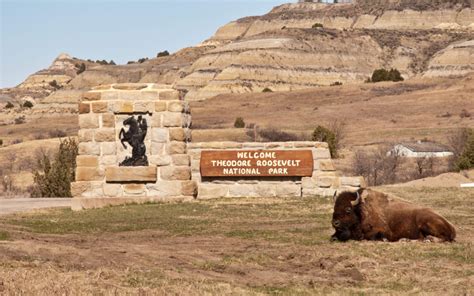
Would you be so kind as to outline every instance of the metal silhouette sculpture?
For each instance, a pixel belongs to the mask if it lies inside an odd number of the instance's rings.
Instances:
[[[138,120],[133,116],[124,120],[123,125],[129,127],[126,132],[124,128],[120,129],[119,138],[124,148],[127,149],[127,145],[124,143],[128,143],[132,148],[132,157],[126,157],[118,166],[149,166],[148,160],[146,154],[146,147],[144,143],[145,138],[147,133],[147,124],[146,120],[139,114]]]

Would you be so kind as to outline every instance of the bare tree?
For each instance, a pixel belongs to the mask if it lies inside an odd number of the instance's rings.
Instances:
[[[54,154],[52,150],[44,147],[40,147],[36,149],[34,153],[35,157],[33,158],[37,160],[41,160],[45,158],[43,157],[52,158]],[[35,170],[38,166],[38,163],[36,162],[37,163],[32,163],[33,170],[34,168]]]
[[[5,156],[7,167],[10,173],[13,173],[15,168],[15,163],[17,159],[17,154],[12,151],[10,151],[6,153]]]
[[[403,161],[403,159],[399,153],[395,153],[389,149],[389,146],[383,146],[371,151],[357,151],[354,158],[352,166],[354,174],[363,176],[367,181],[369,185],[374,186],[395,183],[398,179],[398,173]]]
[[[32,171],[36,166],[36,165],[34,161],[31,157],[28,156],[19,160],[18,169],[21,171]]]
[[[436,158],[431,156],[427,156],[423,157],[419,157],[415,159],[415,171],[414,169],[413,177],[417,179],[419,178],[423,178],[435,175],[435,169],[438,163]]]
[[[9,192],[13,190],[13,181],[10,175],[4,175],[1,180],[0,179],[3,189],[4,192]]]

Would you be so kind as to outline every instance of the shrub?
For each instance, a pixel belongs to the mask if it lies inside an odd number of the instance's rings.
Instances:
[[[166,50],[161,52],[160,51],[157,55],[157,58],[169,56],[171,54]]]
[[[452,114],[448,112],[445,113],[440,116],[440,117],[444,118],[448,118],[452,117]]]
[[[267,129],[258,130],[258,132],[259,136],[263,138],[264,140],[274,142],[279,142],[296,141],[298,140],[298,136],[294,134],[289,133],[279,130],[275,128],[265,128]]]
[[[50,138],[57,138],[66,137],[67,134],[63,131],[58,129],[53,129],[48,132]]]
[[[113,60],[109,60],[111,61],[107,64],[112,65],[116,65],[116,64]]]
[[[4,231],[0,231],[0,241],[7,241],[11,239],[9,233]]]
[[[28,101],[26,101],[23,103],[23,107],[28,108],[32,108],[33,106],[32,102]]]
[[[317,128],[313,131],[312,138],[313,141],[326,142],[328,143],[331,154],[332,157],[335,158],[337,154],[335,144],[335,134],[327,128],[322,126],[317,126]]]
[[[474,131],[473,129],[469,129],[467,133],[468,133],[467,141],[466,142],[462,153],[459,158],[456,162],[456,166],[458,170],[468,170],[474,168]]]
[[[25,123],[25,116],[22,116],[18,117],[14,119],[14,123],[18,125],[21,124]]]
[[[448,145],[450,149],[453,153],[453,157],[451,158],[450,169],[455,170],[462,170],[469,166],[468,158],[465,157],[467,148],[468,150],[469,142],[471,141],[474,134],[474,130],[469,128],[461,128],[451,133],[451,134],[448,138]]]
[[[313,24],[312,28],[323,28],[323,24],[319,23],[314,23],[316,24]]]
[[[40,140],[48,138],[45,134],[41,133],[35,133],[33,136],[34,139],[36,140]]]
[[[263,89],[262,92],[265,93],[273,92],[272,89],[271,89],[267,87]]]
[[[387,76],[388,74],[387,70],[383,69],[378,69],[374,71],[371,77],[371,82],[376,82],[385,81],[387,80]]]
[[[79,64],[81,65],[75,65],[79,68],[76,72],[77,76],[78,75],[82,73],[86,70],[86,65],[83,63]]]
[[[0,146],[4,145],[3,144],[3,140],[1,138],[0,140]]]
[[[21,139],[14,139],[12,142],[13,145],[22,143],[24,141]]]
[[[140,58],[138,61],[138,63],[142,63],[148,60],[148,58]]]
[[[388,71],[385,69],[378,69],[374,71],[370,80],[370,82],[377,83],[375,82],[387,81],[391,81],[395,82],[402,81],[404,80],[400,73],[397,69],[390,69],[392,70]]]
[[[388,74],[388,80],[391,81],[396,82],[400,81],[404,81],[404,78],[402,77],[400,72],[396,69],[391,69]]]
[[[7,106],[6,104],[5,109],[9,109],[14,108],[14,106],[11,102],[7,102]]]
[[[460,114],[460,118],[469,118],[471,117],[471,113],[468,110],[464,109],[463,109]]]
[[[70,185],[75,178],[76,158],[78,151],[78,143],[73,139],[70,138],[60,142],[59,151],[54,156],[52,160],[50,158],[46,153],[42,153],[38,160],[38,167],[34,174],[34,180],[35,186],[32,193],[33,197],[72,197]]]
[[[245,128],[245,123],[243,118],[241,117],[237,117],[234,123],[234,127],[237,128]]]
[[[343,147],[342,143],[346,135],[346,121],[342,120],[335,119],[330,123],[328,127],[318,126],[313,132],[311,139],[315,141],[327,142],[329,147],[332,158],[338,158],[339,156],[338,151]]]
[[[58,85],[58,84],[56,80],[54,80],[48,83],[51,87],[52,87],[56,89],[62,88]]]
[[[335,82],[329,85],[332,86],[339,86],[343,85],[343,83],[338,81]]]
[[[95,64],[96,63],[97,63],[101,65],[108,65],[109,63],[104,59],[102,60],[96,60]]]

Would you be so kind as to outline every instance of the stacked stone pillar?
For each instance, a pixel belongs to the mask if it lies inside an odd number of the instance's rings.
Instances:
[[[76,180],[71,187],[76,209],[98,207],[132,202],[137,203],[151,201],[184,200],[193,199],[197,193],[196,182],[191,180],[190,158],[187,153],[186,143],[189,138],[189,128],[191,120],[188,104],[183,101],[179,92],[168,86],[152,84],[116,84],[99,87],[82,95],[79,107],[79,154],[77,158]],[[119,139],[119,133],[123,125],[125,118],[141,115],[147,122],[148,128],[144,143],[146,147],[149,166],[137,167],[120,167],[119,163],[127,156],[131,156],[131,147],[125,150]]]

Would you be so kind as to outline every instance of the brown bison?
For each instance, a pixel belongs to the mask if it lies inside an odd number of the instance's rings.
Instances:
[[[361,189],[356,192],[344,192],[335,197],[335,203],[332,224],[336,231],[331,238],[333,240],[346,241],[351,239],[356,240],[380,240],[397,241],[403,238],[410,239],[424,239],[430,236],[437,237],[444,241],[454,241],[456,236],[455,228],[447,220],[430,209],[421,207],[401,200],[394,200],[385,194],[368,189]]]

